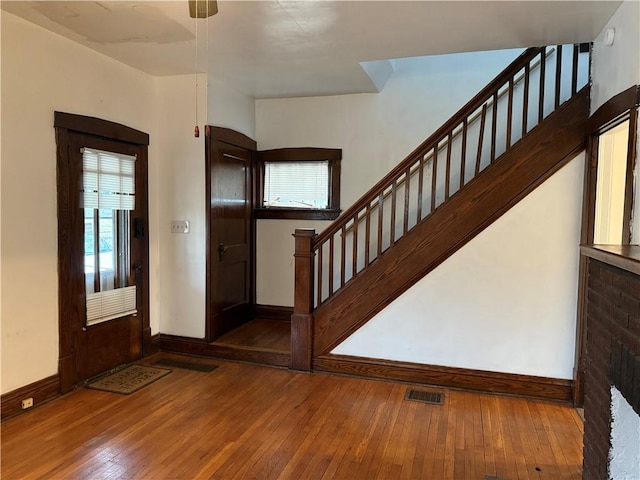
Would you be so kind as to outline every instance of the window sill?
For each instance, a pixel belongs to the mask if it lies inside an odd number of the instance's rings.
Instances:
[[[255,208],[255,218],[260,219],[283,219],[306,220],[335,220],[340,214],[340,209],[307,209],[285,208],[271,207],[273,208]]]

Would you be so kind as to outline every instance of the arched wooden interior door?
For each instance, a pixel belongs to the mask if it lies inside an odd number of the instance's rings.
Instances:
[[[253,314],[254,292],[255,223],[252,217],[253,207],[253,186],[252,173],[256,142],[242,134],[225,128],[208,127],[205,141],[207,178],[206,183],[207,211],[207,306],[206,339],[210,342],[227,332],[250,320]]]

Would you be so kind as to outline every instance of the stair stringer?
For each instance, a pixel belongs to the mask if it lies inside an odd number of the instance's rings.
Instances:
[[[328,354],[338,345],[408,289],[490,225],[585,148],[585,133],[589,110],[589,89],[586,87],[548,117],[494,162],[410,231],[364,271],[350,281],[328,301],[313,311],[313,358],[320,357]]]

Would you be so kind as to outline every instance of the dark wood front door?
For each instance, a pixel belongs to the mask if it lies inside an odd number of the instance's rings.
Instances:
[[[207,339],[211,341],[249,320],[252,314],[253,298],[253,269],[254,235],[252,215],[252,164],[256,146],[254,141],[237,132],[222,128],[210,127],[206,141],[207,171],[207,198],[209,199],[207,291]]]
[[[68,114],[56,113],[58,156],[59,279],[60,371],[62,391],[67,391],[78,383],[126,363],[139,359],[143,353],[143,344],[150,347],[150,333],[148,313],[148,246],[147,153],[148,135],[121,125],[92,118]]]

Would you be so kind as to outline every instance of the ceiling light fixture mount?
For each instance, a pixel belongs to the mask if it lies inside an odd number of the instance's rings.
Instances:
[[[191,18],[206,18],[215,15],[218,11],[217,4],[217,0],[189,0],[189,13]]]

